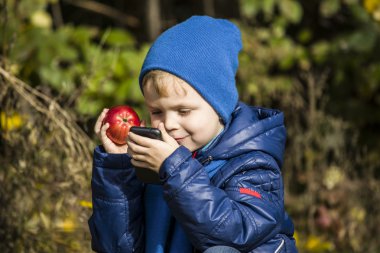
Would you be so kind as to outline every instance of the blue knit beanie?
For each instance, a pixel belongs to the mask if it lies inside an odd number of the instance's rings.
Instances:
[[[161,70],[172,74],[184,80],[196,90],[214,109],[225,123],[229,122],[230,117],[238,102],[238,94],[235,82],[235,77],[238,66],[238,54],[242,47],[241,36],[239,29],[230,21],[222,19],[216,19],[206,16],[193,16],[185,21],[174,26],[160,35],[153,44],[146,56],[139,78],[140,88],[145,74],[152,70]]]

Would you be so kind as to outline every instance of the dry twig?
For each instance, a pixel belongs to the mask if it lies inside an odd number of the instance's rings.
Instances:
[[[0,75],[4,80],[4,82],[7,87],[12,89],[16,92],[36,110],[48,118],[56,127],[62,131],[65,143],[70,152],[70,155],[79,156],[89,160],[91,155],[90,151],[92,146],[92,142],[85,132],[78,126],[70,115],[53,99],[30,86],[14,76],[4,69],[0,67]]]

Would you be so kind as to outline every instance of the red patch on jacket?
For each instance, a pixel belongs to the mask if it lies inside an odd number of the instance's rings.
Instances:
[[[247,194],[258,198],[261,199],[261,194],[256,191],[250,189],[244,188],[240,188],[240,193],[245,194]]]

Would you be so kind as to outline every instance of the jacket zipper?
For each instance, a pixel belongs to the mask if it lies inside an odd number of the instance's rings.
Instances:
[[[282,248],[285,242],[284,243],[284,239],[283,238],[280,244],[276,250],[275,249],[275,253],[281,252],[280,251]]]
[[[200,164],[204,165],[208,165],[213,159],[213,157],[211,156],[209,156],[200,162],[202,163]]]

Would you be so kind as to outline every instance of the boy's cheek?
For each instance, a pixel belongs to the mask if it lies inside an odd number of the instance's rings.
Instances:
[[[158,128],[158,125],[159,123],[152,122],[151,125],[153,128]]]
[[[151,117],[151,126],[155,128],[158,128],[158,126],[161,121],[158,119]]]

